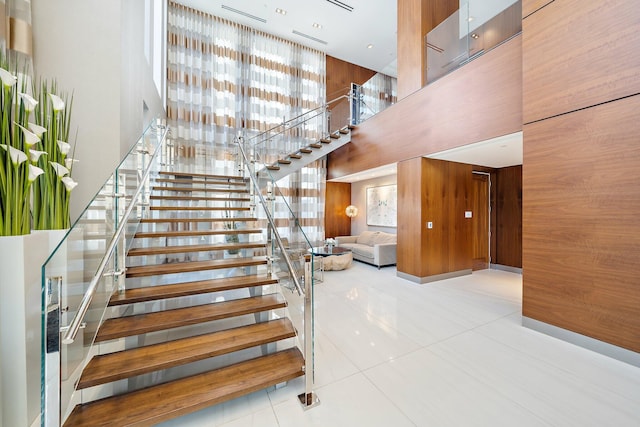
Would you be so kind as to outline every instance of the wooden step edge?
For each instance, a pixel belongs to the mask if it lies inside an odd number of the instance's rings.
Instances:
[[[309,154],[313,152],[311,149],[307,148],[302,148],[298,151],[302,152],[300,153]]]
[[[169,196],[159,195],[151,195],[149,200],[167,200],[190,201],[208,201],[231,202],[231,201],[238,202],[248,202],[252,200],[247,197],[218,197],[196,196],[183,196],[173,195]]]
[[[322,144],[318,143],[311,143],[310,142],[309,147],[315,148],[317,149],[322,148]]]
[[[289,157],[293,159],[300,159],[303,157],[300,154],[296,153],[291,153],[293,154],[289,154]]]
[[[237,189],[233,188],[229,189],[202,188],[196,187],[178,187],[156,186],[152,186],[152,191],[161,191],[184,192],[192,192],[223,193],[227,194],[230,193],[236,193],[240,194],[249,192],[249,190],[245,188],[241,189]]]
[[[166,274],[189,273],[191,272],[247,267],[262,265],[267,265],[267,260],[263,257],[258,257],[254,258],[233,258],[217,260],[200,261],[180,262],[164,264],[149,264],[142,266],[126,267],[126,278],[154,276]]]
[[[338,132],[341,134],[349,134],[350,131],[348,126],[343,126],[345,127],[340,128]]]
[[[330,138],[337,139],[341,138],[340,137],[340,135],[339,131],[335,131],[330,134]]]
[[[298,348],[291,348],[279,352],[238,363],[233,365],[132,392],[76,406],[64,424],[65,427],[73,427],[107,425],[149,426],[215,405],[304,375],[304,359]]]
[[[115,318],[105,320],[99,328],[95,338],[95,342],[100,342],[161,331],[218,320],[283,308],[287,306],[286,300],[280,294],[269,294],[261,296],[245,298],[194,306]]]
[[[199,245],[188,245],[153,247],[139,248],[131,248],[127,254],[128,257],[143,256],[158,255],[184,253],[203,252],[227,250],[253,249],[266,247],[266,243],[262,242],[243,242],[239,243],[228,243]]]
[[[219,331],[121,351],[93,357],[83,371],[77,385],[78,390],[149,373],[163,370],[222,355],[291,338],[296,336],[296,332],[289,318],[284,318],[260,323],[252,324]]]
[[[221,229],[219,230],[194,230],[174,231],[152,232],[139,232],[134,235],[134,238],[141,238],[183,237],[196,237],[200,236],[223,235],[257,234],[263,233],[263,229]]]
[[[329,138],[324,138],[320,139],[320,142],[326,144],[328,144],[332,142],[333,141]]]
[[[291,164],[291,160],[287,159],[279,159],[278,162],[279,164],[283,164],[286,165]]]
[[[159,174],[162,175],[179,176],[202,177],[216,179],[228,180],[233,181],[244,181],[244,177],[236,175],[229,175],[211,174],[190,172],[172,171],[160,171]]]
[[[112,295],[108,306],[118,306],[136,303],[143,302],[197,295],[207,293],[218,292],[260,286],[276,284],[278,280],[265,275],[254,275],[252,276],[238,276],[234,277],[168,284],[129,289],[122,292],[117,292]]]
[[[233,185],[238,186],[245,186],[248,184],[243,181],[224,181],[202,180],[185,179],[165,178],[158,178],[153,181],[158,182],[167,183],[190,184],[218,185],[225,186],[229,186]]]
[[[348,129],[352,130],[356,129],[357,126],[353,124],[348,124],[347,127]]]
[[[274,171],[279,171],[280,169],[280,167],[276,165],[268,165],[265,167],[269,170]]]
[[[247,206],[239,207],[209,206],[167,206],[161,205],[157,206],[153,205],[150,206],[150,210],[163,211],[182,211],[186,210],[191,211],[248,211],[252,209]]]
[[[199,223],[230,222],[228,221],[237,222],[254,222],[259,220],[255,217],[249,217],[245,218],[241,217],[223,218],[201,218],[147,218],[141,219],[140,223]]]

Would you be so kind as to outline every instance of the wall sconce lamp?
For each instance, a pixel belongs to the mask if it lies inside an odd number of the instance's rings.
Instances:
[[[358,208],[352,205],[348,205],[345,211],[346,215],[350,218],[353,218],[357,216],[358,212]]]

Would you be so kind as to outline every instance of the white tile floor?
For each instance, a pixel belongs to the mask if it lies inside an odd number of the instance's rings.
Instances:
[[[281,389],[260,392],[168,422],[162,426],[201,427],[294,427],[315,426],[319,427],[488,426],[640,426],[640,369],[533,331],[521,326],[521,275],[493,270],[480,271],[472,275],[430,284],[418,285],[396,277],[396,268],[378,269],[356,262],[349,270],[325,273],[324,282],[316,286],[316,389],[322,404],[308,411],[302,410],[295,396],[303,391],[303,379],[298,379]]]

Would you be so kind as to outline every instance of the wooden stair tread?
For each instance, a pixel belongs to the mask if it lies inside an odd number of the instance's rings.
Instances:
[[[343,126],[345,127],[340,128],[338,132],[341,134],[347,134],[351,131],[350,130],[348,126]]]
[[[220,331],[117,352],[93,357],[82,372],[77,388],[82,389],[156,371],[162,370],[213,357],[289,338],[294,337],[296,332],[290,320],[285,318]]]
[[[307,154],[312,153],[312,150],[308,148],[302,148],[299,150],[302,154],[303,153]]]
[[[251,275],[249,276],[239,276],[224,278],[195,281],[128,289],[121,293],[119,292],[113,294],[109,302],[109,306],[114,306],[172,298],[238,289],[273,284],[277,283],[277,280],[265,275]]]
[[[291,154],[288,156],[293,159],[300,159],[303,157],[299,154],[295,153]]]
[[[322,144],[318,143],[311,143],[310,142],[309,147],[315,148],[317,149],[322,148]]]
[[[291,164],[291,160],[287,159],[279,159],[278,162],[279,164],[283,164],[286,165]]]
[[[149,200],[172,200],[195,201],[221,201],[225,202],[232,201],[245,202],[249,202],[251,198],[245,197],[218,197],[196,196],[177,196],[179,195],[172,196],[152,195]]]
[[[196,306],[115,318],[106,320],[100,327],[95,338],[95,342],[99,342],[131,336],[197,324],[227,318],[286,307],[285,299],[276,293],[262,296],[252,297]]]
[[[340,137],[340,135],[339,131],[336,131],[330,134],[330,138],[337,139],[341,138]]]
[[[218,206],[214,207],[208,206],[150,206],[150,210],[169,211],[187,210],[202,211],[249,211],[251,208],[247,206],[235,207],[230,207]]]
[[[265,247],[265,242],[244,242],[242,243],[227,243],[217,244],[195,245],[187,245],[169,246],[137,248],[130,249],[126,256],[140,256],[157,255],[183,253],[194,252],[227,250],[250,249]]]
[[[195,184],[216,185],[220,185],[224,186],[231,185],[242,186],[246,186],[248,183],[241,181],[223,181],[203,180],[187,179],[165,178],[156,178],[155,182],[167,183],[188,184]]]
[[[244,181],[243,176],[233,175],[208,174],[204,173],[182,172],[164,171],[160,171],[159,174],[162,175],[169,175],[178,177],[178,176],[182,177],[186,176],[195,177],[202,177],[207,178],[220,179],[234,181]]]
[[[321,138],[320,141],[321,143],[328,144],[332,142],[330,138]]]
[[[258,218],[252,217],[242,218],[244,217],[218,218],[203,218],[197,217],[199,218],[147,218],[141,219],[140,223],[188,223],[227,222],[231,221],[236,222],[254,222],[258,220]]]
[[[277,171],[280,170],[280,167],[276,165],[268,165],[265,167],[269,170]]]
[[[139,232],[135,234],[134,238],[148,238],[171,237],[193,237],[209,235],[229,235],[233,234],[237,235],[244,234],[253,234],[262,233],[262,229],[215,229],[211,230],[189,230],[169,231],[147,232]]]
[[[212,188],[190,187],[179,187],[157,186],[152,186],[152,190],[157,191],[162,191],[185,192],[207,192],[216,193],[214,192],[223,193],[248,193],[249,190],[245,188],[240,189],[236,188],[218,188],[220,189]]]
[[[304,360],[298,348],[292,348],[213,371],[128,393],[77,406],[64,424],[65,427],[86,426],[148,426],[211,406],[303,375]]]
[[[259,257],[255,258],[233,258],[214,260],[183,262],[127,267],[126,272],[126,277],[130,278],[135,277],[142,277],[159,275],[191,272],[209,270],[229,268],[244,267],[263,265],[267,263],[265,257]]]

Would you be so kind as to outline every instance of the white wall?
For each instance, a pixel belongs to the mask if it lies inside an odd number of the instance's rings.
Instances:
[[[396,174],[352,183],[351,188],[351,204],[358,208],[358,215],[352,220],[351,235],[356,235],[366,230],[377,231],[383,231],[395,234],[397,234],[397,227],[384,227],[368,226],[366,220],[366,189],[369,187],[373,187],[386,185],[397,184],[397,176]]]
[[[32,16],[34,39],[34,66],[36,75],[57,80],[61,88],[75,92],[71,126],[71,136],[78,130],[76,156],[79,162],[74,165],[73,178],[80,183],[73,192],[71,202],[72,221],[78,216],[111,174],[129,148],[140,136],[145,125],[144,120],[164,113],[162,102],[153,82],[153,73],[144,56],[144,1],[63,0],[32,0]],[[143,103],[148,106],[149,112],[143,117]],[[156,0],[162,7],[166,7],[166,0]]]

